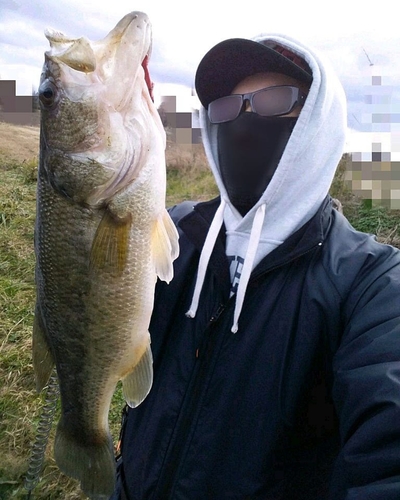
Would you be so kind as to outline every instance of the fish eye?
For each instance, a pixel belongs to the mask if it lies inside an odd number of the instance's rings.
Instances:
[[[52,98],[54,94],[52,89],[50,88],[48,88],[43,91],[42,95],[44,99],[48,100]]]
[[[51,82],[49,80],[45,80],[40,86],[39,91],[39,98],[42,104],[46,107],[51,107],[55,102],[57,94],[57,90],[55,85]]]

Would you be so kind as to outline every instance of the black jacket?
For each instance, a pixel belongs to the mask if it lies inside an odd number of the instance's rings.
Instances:
[[[278,500],[399,500],[400,494],[400,252],[392,247],[377,243],[372,236],[355,231],[344,217],[333,209],[328,197],[316,215],[304,226],[265,258],[252,273],[239,321],[239,332],[231,333],[235,298],[229,298],[230,280],[222,230],[210,260],[196,317],[192,320],[185,315],[191,302],[201,248],[219,200],[199,204],[179,221],[181,254],[175,263],[175,275],[171,284],[158,283],[150,330],[154,360],[154,384],[149,396],[137,409],[129,410],[122,441],[123,466],[120,479],[129,500],[273,499]],[[183,208],[177,206],[170,214],[179,218]]]

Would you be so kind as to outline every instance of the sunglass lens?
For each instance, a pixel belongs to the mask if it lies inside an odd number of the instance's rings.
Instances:
[[[294,103],[293,88],[283,86],[281,87],[269,88],[255,93],[253,97],[253,107],[255,112],[262,116],[273,116],[289,113]]]
[[[208,112],[209,118],[212,123],[222,123],[228,121],[234,120],[238,115],[240,111],[242,104],[242,99],[240,95],[231,95],[216,100],[210,103],[208,108]]]

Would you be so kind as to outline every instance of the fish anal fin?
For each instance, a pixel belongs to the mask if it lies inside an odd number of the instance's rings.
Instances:
[[[152,252],[155,269],[157,275],[160,279],[169,283],[173,276],[173,262],[179,253],[178,232],[167,211],[165,209],[162,216],[156,220],[153,227],[152,240]]]
[[[126,266],[129,248],[129,241],[131,226],[131,215],[127,215],[123,220],[113,216],[110,211],[106,210],[96,232],[92,245],[90,259],[90,266],[94,269],[106,269],[115,272],[119,275],[122,273]]]
[[[122,379],[123,391],[123,395],[128,405],[133,408],[137,407],[145,398],[148,394],[151,388],[153,380],[153,370],[151,349],[149,344],[141,358],[132,371]]]
[[[74,432],[69,432],[66,419],[62,417],[59,422],[57,429],[54,445],[54,454],[57,465],[63,473],[80,481],[82,491],[92,500],[108,500],[114,491],[116,477],[115,462],[112,439],[109,433],[97,431],[95,435],[91,436],[86,435],[83,439],[78,440],[74,435]]]
[[[54,360],[47,342],[39,308],[36,306],[35,314],[33,324],[32,349],[32,354],[34,373],[35,373],[36,387],[37,391],[39,392],[45,387],[48,382],[54,366]]]

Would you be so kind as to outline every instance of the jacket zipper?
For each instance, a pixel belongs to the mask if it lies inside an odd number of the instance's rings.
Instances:
[[[201,347],[196,350],[197,365],[188,386],[184,402],[181,409],[180,414],[179,421],[174,432],[173,443],[165,459],[165,464],[162,471],[154,498],[166,500],[172,498],[177,480],[179,476],[184,456],[191,441],[191,432],[194,418],[199,410],[201,401],[206,391],[203,385],[208,374],[215,361],[215,353],[219,351],[224,335],[212,335],[210,328],[218,319],[226,307],[226,305],[220,304],[209,320]]]

